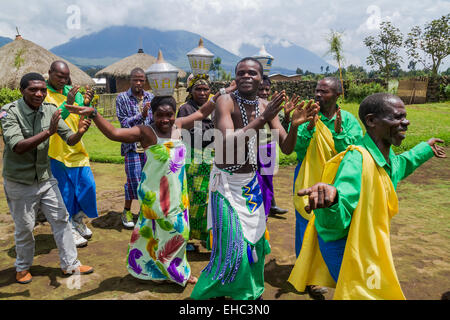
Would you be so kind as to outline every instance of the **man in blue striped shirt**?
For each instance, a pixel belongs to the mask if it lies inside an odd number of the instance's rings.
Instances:
[[[119,94],[116,99],[116,110],[118,119],[122,128],[130,128],[137,125],[149,125],[153,121],[150,103],[154,95],[144,90],[144,85],[146,81],[145,71],[140,68],[134,68],[130,74],[130,89]],[[125,170],[127,177],[127,181],[124,186],[125,192],[125,198],[124,209],[121,216],[123,225],[127,228],[134,228],[133,217],[131,210],[132,199],[138,199],[137,194],[137,187],[140,180],[142,169],[146,161],[144,150],[139,143],[122,143],[121,148],[121,154],[125,159]]]

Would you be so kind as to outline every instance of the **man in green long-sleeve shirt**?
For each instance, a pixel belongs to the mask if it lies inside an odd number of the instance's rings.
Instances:
[[[295,234],[295,248],[296,256],[299,255],[302,244],[303,236],[310,216],[305,213],[303,209],[303,204],[300,199],[296,196],[295,191],[318,182],[322,173],[325,162],[338,153],[344,151],[349,145],[354,144],[362,138],[363,134],[361,127],[357,119],[350,113],[340,108],[337,104],[337,100],[342,92],[341,86],[339,80],[333,77],[328,77],[319,81],[315,90],[315,100],[320,106],[320,111],[314,120],[303,124],[298,128],[297,137],[297,142],[295,148],[298,164],[295,170],[294,177],[294,200],[296,221]],[[317,129],[319,118],[321,124],[323,124],[331,139],[322,138],[324,130]],[[311,156],[318,153],[322,156],[317,157]]]
[[[347,235],[352,218],[352,214],[358,203],[361,184],[362,162],[363,159],[361,153],[355,150],[347,151],[347,153],[338,170],[335,182],[333,185],[337,190],[339,196],[336,203],[328,208],[318,209],[314,210],[316,217],[316,228],[322,239],[327,242],[342,239]],[[389,150],[388,159],[385,158],[370,135],[366,134],[358,145],[368,150],[378,166],[383,168],[389,176],[395,189],[396,189],[398,182],[410,175],[413,171],[429,159],[433,157],[433,151],[428,142],[421,142],[410,150],[399,155],[395,155],[392,149]]]
[[[374,190],[362,190],[362,182],[369,172],[364,172],[368,167],[363,163],[363,153],[356,148],[350,147],[343,156],[333,180],[333,184],[318,183],[307,189],[299,190],[298,196],[309,195],[309,204],[304,208],[308,212],[314,210],[315,218],[314,226],[317,231],[320,251],[331,275],[336,282],[342,277],[341,266],[348,241],[362,241],[349,238],[355,213],[358,207],[361,218],[357,217],[359,225],[354,227],[370,231],[371,226],[376,227],[380,224],[377,220],[386,212],[371,212],[375,204],[367,199],[374,200],[369,197],[364,198],[363,193],[367,194]],[[390,207],[391,203],[396,203],[397,199],[395,192],[398,182],[410,175],[415,169],[434,156],[442,159],[446,156],[443,148],[435,143],[444,141],[434,138],[426,142],[420,143],[410,150],[399,155],[395,155],[390,145],[399,146],[404,138],[409,122],[406,118],[406,108],[398,96],[382,93],[369,96],[360,105],[359,116],[367,131],[366,136],[356,145],[369,152],[370,158],[364,161],[372,161],[376,170],[369,173],[376,172],[382,176],[386,173],[392,185],[382,184],[385,191],[388,205],[386,210],[393,210],[387,214],[393,216],[399,210]],[[374,243],[369,244],[374,248],[384,248],[386,244]],[[360,223],[370,223],[369,229]],[[368,242],[381,238],[372,237]],[[355,252],[353,242],[351,251]],[[391,255],[389,248],[387,258]],[[374,234],[380,230],[372,230]],[[354,254],[349,252],[348,256]]]
[[[358,121],[350,112],[340,109],[336,102],[332,108],[336,111],[330,116],[328,116],[323,113],[322,109],[319,111],[318,116],[325,125],[332,133],[336,152],[342,152],[350,145],[355,143],[362,138],[363,134],[361,127]],[[315,131],[315,127],[310,127],[310,123],[305,123],[299,127],[297,134],[297,142],[295,147],[295,151],[297,155],[297,161],[301,164],[305,156],[311,140]],[[336,132],[336,121],[339,116],[340,118],[339,132]],[[339,97],[336,94],[336,99]]]

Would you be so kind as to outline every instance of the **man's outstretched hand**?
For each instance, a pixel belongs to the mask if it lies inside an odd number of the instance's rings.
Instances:
[[[438,158],[446,158],[446,154],[444,148],[436,144],[437,143],[444,143],[444,141],[438,138],[432,138],[427,141],[428,145],[429,144],[433,151],[434,155]]]
[[[329,207],[335,203],[337,199],[337,190],[334,186],[323,183],[318,183],[308,188],[299,190],[297,194],[299,196],[309,196],[309,205],[305,206],[305,211],[310,214],[312,210],[319,208],[325,208]]]
[[[77,114],[81,116],[87,116],[91,115],[94,111],[95,109],[92,107],[77,106],[71,105],[65,105],[66,109],[71,113]]]

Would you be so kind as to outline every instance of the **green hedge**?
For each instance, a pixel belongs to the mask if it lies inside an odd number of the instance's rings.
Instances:
[[[387,91],[383,86],[378,83],[373,83],[375,82],[364,84],[355,84],[351,81],[349,87],[345,93],[345,101],[348,102],[352,102],[361,103],[365,97],[366,97],[372,94],[381,92],[385,92]]]
[[[1,107],[9,103],[17,100],[21,98],[22,96],[19,89],[14,89],[14,90],[7,88],[1,88],[0,91],[0,107]]]
[[[411,123],[406,134],[406,138],[400,147],[393,147],[393,150],[398,153],[408,150],[420,142],[425,141],[433,137],[444,139],[446,147],[450,145],[450,117],[448,117],[448,112],[450,105],[449,101],[442,103],[430,103],[418,105],[408,105],[407,108],[408,119]],[[123,163],[123,157],[120,156],[120,143],[109,140],[93,125],[88,131],[83,138],[86,147],[92,161],[112,163]],[[289,155],[284,154],[279,150],[279,166],[292,165],[296,165],[296,156],[295,152]],[[358,115],[359,103],[351,103],[345,102],[339,104],[343,110],[350,112],[358,119]],[[119,122],[115,121],[111,123],[116,127],[120,127]]]

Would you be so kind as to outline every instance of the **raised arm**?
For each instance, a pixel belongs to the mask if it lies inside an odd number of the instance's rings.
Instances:
[[[220,92],[218,92],[204,104],[195,112],[185,117],[181,117],[176,119],[175,123],[177,127],[182,128],[189,129],[194,126],[195,121],[200,121],[204,119],[210,115],[215,109],[217,103],[220,96]],[[232,92],[236,89],[236,84],[233,79],[229,87],[225,88],[226,93],[228,94]]]
[[[176,126],[180,128],[191,129],[194,125],[195,121],[200,121],[206,118],[207,117],[214,111],[215,107],[215,103],[209,99],[206,103],[201,106],[197,111],[185,117],[176,118],[175,123]]]
[[[157,138],[152,130],[145,130],[144,126],[136,126],[129,128],[116,128],[99,114],[96,114],[93,118],[94,122],[100,131],[109,139],[113,141],[128,143],[140,142],[144,146],[152,145],[156,143]],[[91,107],[83,107],[66,105],[66,107],[69,111],[69,112],[78,114],[82,116],[89,116],[96,113],[95,109]]]
[[[308,196],[308,200],[304,211],[310,213],[313,211],[316,218],[315,225],[317,230],[322,237],[325,236],[330,240],[337,240],[343,238],[348,233],[353,213],[358,204],[361,190],[362,162],[362,156],[360,152],[356,150],[349,150],[345,155],[341,163],[334,179],[333,186],[320,182],[306,189],[299,190],[297,196]]]
[[[10,145],[11,149],[18,154],[23,154],[36,148],[40,144],[46,140],[57,131],[58,127],[58,123],[61,118],[61,111],[57,109],[54,113],[51,120],[49,128],[31,137],[25,139],[21,133],[20,126],[16,119],[13,115],[9,115],[2,120],[3,135],[6,144]]]
[[[241,134],[246,134],[248,130],[256,134],[257,130],[262,129],[267,122],[269,122],[277,116],[279,112],[283,107],[281,105],[285,98],[285,94],[284,90],[280,93],[275,92],[271,101],[267,105],[260,116],[249,122],[247,126],[233,132],[234,126],[231,115],[234,108],[234,101],[230,95],[222,96],[217,101],[215,128],[222,132],[223,137],[226,139],[231,136],[237,138]]]
[[[396,158],[399,163],[398,175],[399,181],[405,178],[414,172],[416,169],[434,156],[438,158],[446,158],[445,150],[440,146],[435,143],[443,143],[444,141],[440,139],[436,138],[431,138],[426,142],[422,142],[417,145],[409,150],[400,154]]]
[[[292,115],[292,120],[290,129],[288,134],[286,133],[277,116],[271,122],[271,128],[278,129],[279,135],[279,143],[281,151],[286,154],[291,154],[294,150],[297,140],[297,131],[299,126],[304,123],[312,120],[314,116],[318,113],[319,107],[311,100],[306,104],[304,100],[299,104],[299,98],[295,94],[286,104],[294,106],[294,112]],[[291,109],[291,106],[288,106],[288,109]]]
[[[69,146],[73,146],[78,143],[81,139],[82,137],[87,131],[91,124],[91,120],[84,117],[80,117],[78,128],[78,131],[68,137],[66,142]]]

